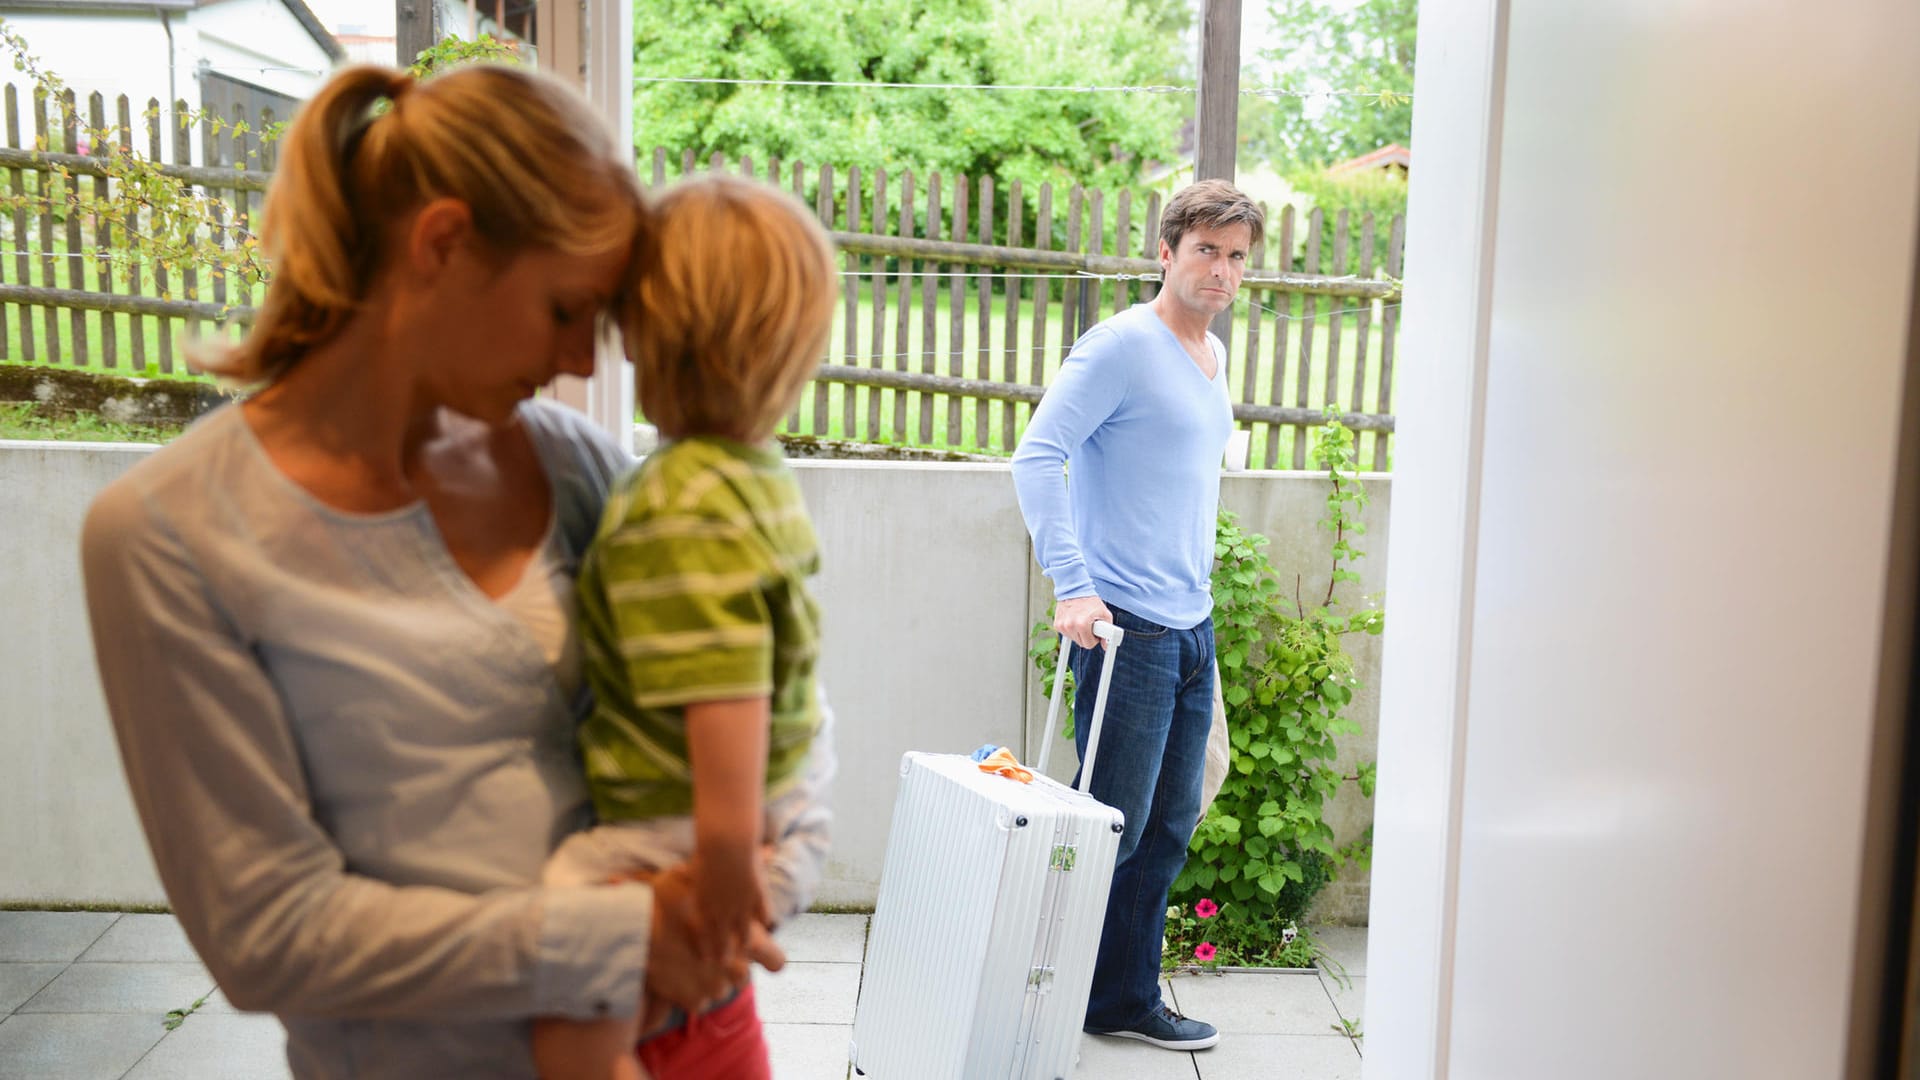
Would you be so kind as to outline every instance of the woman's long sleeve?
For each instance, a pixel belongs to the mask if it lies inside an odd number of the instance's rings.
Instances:
[[[629,1013],[638,1007],[649,936],[652,894],[643,886],[572,888],[512,887],[471,894],[444,887],[390,884],[354,872],[322,822],[281,694],[180,540],[140,488],[122,483],[104,493],[87,518],[82,542],[86,590],[101,679],[134,799],[166,891],[186,933],[231,1001],[238,1007],[298,1016],[470,1021],[552,1015],[579,1017]]]

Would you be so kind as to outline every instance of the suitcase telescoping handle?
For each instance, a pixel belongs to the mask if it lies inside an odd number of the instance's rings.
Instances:
[[[1106,620],[1096,620],[1093,625],[1093,633],[1106,644],[1109,654],[1107,662],[1103,663],[1088,734],[1087,751],[1081,767],[1078,791],[1089,791],[1092,769],[1096,758],[1114,665],[1113,656],[1125,636],[1125,630]],[[1067,671],[1071,641],[1062,634],[1054,682],[1038,765],[1038,772],[1046,772],[1064,698],[1065,675]]]

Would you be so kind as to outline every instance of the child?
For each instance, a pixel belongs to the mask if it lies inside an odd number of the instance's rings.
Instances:
[[[682,860],[701,922],[699,948],[714,963],[740,956],[752,923],[770,926],[803,906],[813,883],[795,880],[794,864],[763,856],[763,846],[789,833],[793,806],[808,805],[808,749],[826,717],[814,676],[819,637],[817,608],[804,583],[818,566],[815,536],[795,480],[770,438],[780,418],[793,408],[824,350],[839,280],[825,231],[797,201],[775,189],[734,177],[708,176],[678,184],[658,200],[654,257],[642,254],[623,323],[642,410],[665,440],[613,494],[580,574],[581,632],[597,706],[579,733],[600,827],[569,839],[556,854],[547,878],[591,881],[656,871]],[[690,1075],[680,1062],[697,1062],[699,1076],[766,1077],[769,1065],[749,985],[730,1003],[689,1021],[685,1032],[635,1046],[640,1017],[590,1022],[544,1020],[535,1025],[536,1060],[546,1080],[642,1077],[641,1065],[675,1078]]]

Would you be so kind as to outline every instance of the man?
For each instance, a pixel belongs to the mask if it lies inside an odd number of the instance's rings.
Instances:
[[[1258,206],[1231,184],[1210,179],[1183,189],[1167,204],[1160,227],[1161,289],[1155,298],[1093,326],[1075,345],[1037,409],[1012,462],[1018,498],[1040,565],[1055,586],[1055,629],[1076,642],[1071,664],[1077,687],[1096,686],[1106,655],[1091,632],[1095,620],[1110,620],[1128,632],[1118,655],[1090,793],[1126,814],[1084,1029],[1182,1051],[1212,1047],[1219,1039],[1214,1026],[1181,1016],[1162,1001],[1158,978],[1169,888],[1181,869],[1199,810],[1214,677],[1211,577],[1221,461],[1233,424],[1221,342],[1207,330],[1212,319],[1231,305],[1264,222]],[[1084,761],[1094,694],[1076,695],[1076,741]]]

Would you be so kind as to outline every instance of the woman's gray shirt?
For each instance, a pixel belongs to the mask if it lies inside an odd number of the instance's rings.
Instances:
[[[84,576],[99,667],[130,785],[166,891],[188,936],[235,1007],[276,1012],[289,1028],[289,1061],[299,1078],[532,1077],[526,1022],[533,1016],[593,1017],[636,1010],[646,958],[652,894],[642,885],[539,888],[541,866],[560,838],[587,823],[588,803],[573,744],[578,702],[564,701],[540,649],[523,625],[483,594],[453,561],[424,503],[373,516],[342,513],[320,503],[277,471],[235,406],[214,413],[105,490],[90,509],[83,535]],[[608,487],[630,459],[575,412],[536,400],[520,410],[553,488],[553,557],[571,568],[593,535]]]

